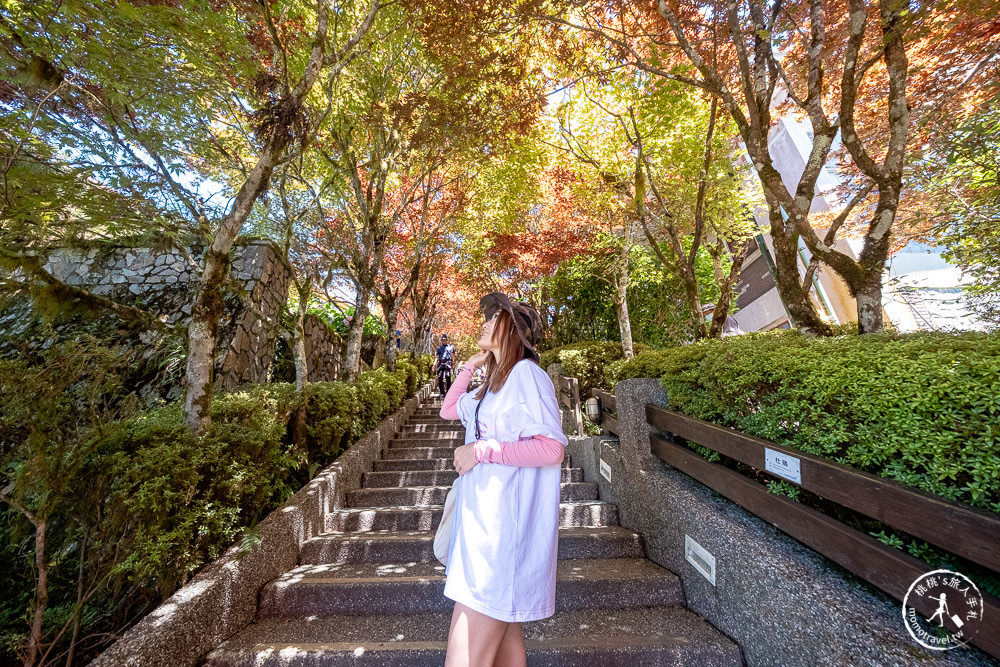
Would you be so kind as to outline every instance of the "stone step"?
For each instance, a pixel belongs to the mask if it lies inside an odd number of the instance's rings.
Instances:
[[[464,444],[464,437],[458,438],[402,438],[398,437],[388,442],[387,449],[395,449],[432,446],[437,447],[450,447],[454,448]]]
[[[427,459],[452,458],[454,453],[454,447],[430,447],[389,448],[383,452],[383,459]]]
[[[443,505],[451,486],[425,486],[366,488],[354,490],[347,493],[346,506],[355,508],[404,506],[419,507]],[[598,499],[599,485],[593,482],[572,482],[561,484],[561,502],[594,500]]]
[[[450,455],[446,458],[398,459],[388,459],[378,460],[374,462],[374,469],[376,472],[383,471],[406,471],[429,470],[453,470],[453,459]],[[571,466],[571,458],[566,456],[562,464],[563,469]]]
[[[433,562],[435,558],[432,550],[435,531],[370,531],[365,533],[327,533],[308,540],[302,546],[300,553],[300,564],[317,564]],[[601,526],[603,527],[559,528],[558,557],[562,559],[603,558],[640,558],[644,556],[641,538],[636,532],[619,526]]]
[[[443,595],[445,579],[444,566],[435,561],[430,563],[403,563],[391,564],[365,563],[338,565],[300,565],[265,586],[260,595],[258,618],[278,617],[297,618],[343,614],[391,614],[445,612],[452,609],[455,603]],[[591,608],[618,609],[630,607],[683,605],[685,601],[679,578],[669,571],[643,558],[627,559],[561,559],[557,564],[555,605],[558,610],[587,609]]]
[[[415,486],[436,486],[451,485],[458,476],[457,472],[451,469],[432,470],[386,471],[362,473],[362,488],[377,488]],[[583,468],[563,468],[561,482],[583,482]]]
[[[399,531],[422,531],[436,529],[441,517],[442,507],[430,507],[349,508],[333,511],[326,516],[324,532],[361,532],[390,530]],[[619,517],[617,505],[602,501],[560,503],[560,527],[594,527],[619,525]]]
[[[443,664],[451,613],[426,614],[333,616],[313,619],[265,619],[244,629],[206,656],[205,667],[319,667],[439,667]],[[646,667],[676,665],[691,667],[738,667],[743,664],[739,648],[700,617],[680,607],[653,607],[616,610],[582,610],[558,612],[548,619],[523,624],[528,667]]]
[[[453,457],[448,458],[414,459],[386,459],[374,461],[374,469],[376,472],[383,471],[405,471],[428,470],[453,470]]]
[[[460,426],[450,426],[446,428],[436,428],[432,430],[421,430],[419,431],[406,428],[396,434],[394,439],[416,439],[420,440],[462,438],[464,441],[465,431],[464,427]]]
[[[406,426],[422,424],[443,424],[458,425],[461,423],[457,420],[451,420],[445,419],[436,414],[416,414],[407,419]]]
[[[464,430],[464,426],[458,421],[448,421],[446,422],[430,424],[422,423],[407,423],[402,426],[402,432],[432,432],[454,430],[459,429]]]

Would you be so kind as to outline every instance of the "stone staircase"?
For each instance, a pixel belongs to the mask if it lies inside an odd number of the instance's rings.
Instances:
[[[457,475],[452,468],[452,450],[463,442],[462,425],[438,418],[439,403],[421,407],[364,476],[361,488],[348,494],[346,508],[328,514],[324,533],[301,546],[299,566],[267,585],[261,593],[256,622],[212,651],[202,664],[213,667],[326,666],[338,665],[419,667],[443,665],[453,602],[443,597],[444,567],[433,557],[432,542],[446,493]],[[617,506],[598,500],[598,485],[583,481],[582,470],[563,462],[555,616],[523,625],[529,666],[677,665],[718,667],[743,665],[739,647],[687,608],[678,577],[644,558],[641,537],[619,525]]]

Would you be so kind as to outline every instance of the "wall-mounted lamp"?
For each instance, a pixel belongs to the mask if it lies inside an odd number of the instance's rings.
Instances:
[[[602,408],[600,400],[596,397],[590,397],[584,403],[584,408],[587,416],[590,421],[596,424],[600,424],[602,420]]]

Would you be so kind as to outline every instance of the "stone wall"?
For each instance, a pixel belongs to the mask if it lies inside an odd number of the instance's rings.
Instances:
[[[338,375],[342,350],[342,340],[320,317],[310,314],[305,317],[304,324],[305,343],[309,382],[332,381],[336,380]]]
[[[224,358],[217,368],[216,383],[221,388],[268,381],[274,356],[279,315],[282,307],[287,299],[291,270],[270,243],[255,243],[242,247],[240,252],[234,253],[232,274],[243,287],[245,301],[238,316],[231,321],[232,336],[227,347]]]
[[[621,437],[570,438],[569,452],[575,466],[584,468],[586,481],[599,482],[601,499],[617,503],[623,525],[643,535],[647,557],[681,577],[688,606],[742,646],[748,666],[786,666],[843,665],[879,667],[886,665],[920,665],[981,666],[998,664],[977,648],[966,647],[940,653],[924,649],[910,638],[903,624],[900,604],[828,559],[654,456],[650,450],[645,404],[667,406],[667,396],[656,380],[636,379],[620,382],[615,389]],[[688,536],[715,556],[715,580],[713,585],[685,557],[685,541]],[[610,470],[610,481],[600,474],[602,460]]]
[[[190,319],[192,297],[197,287],[201,251],[183,253],[174,248],[141,248],[122,246],[103,246],[86,249],[57,249],[49,255],[46,269],[58,279],[115,301],[156,313],[168,324],[185,323]],[[287,294],[291,273],[273,245],[266,241],[254,241],[234,247],[231,274],[235,280],[225,291],[226,310],[221,322],[217,349],[215,381],[217,389],[267,381],[275,349],[277,317]]]

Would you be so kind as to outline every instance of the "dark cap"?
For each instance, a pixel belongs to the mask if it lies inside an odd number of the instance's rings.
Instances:
[[[521,302],[511,302],[507,296],[498,292],[485,295],[480,301],[479,306],[487,320],[491,319],[499,309],[505,310],[512,316],[518,336],[532,358],[537,362],[541,360],[534,348],[542,340],[542,325],[540,317],[535,309]]]

